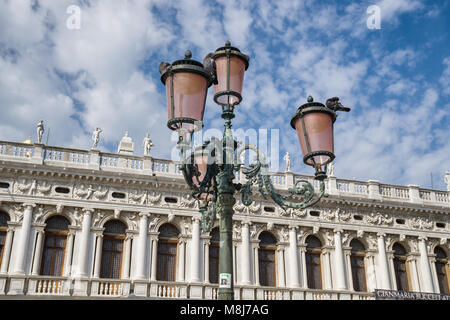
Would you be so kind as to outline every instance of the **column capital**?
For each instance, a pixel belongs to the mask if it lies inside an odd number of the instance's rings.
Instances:
[[[343,233],[343,229],[339,228],[334,228],[336,229],[333,229],[334,234],[339,234]]]
[[[288,225],[289,230],[292,231],[292,230],[297,231],[299,227],[298,225],[290,225],[292,224]]]
[[[39,227],[35,227],[36,233],[42,235],[45,233],[44,227],[42,226],[37,226]]]
[[[26,209],[34,209],[32,208],[36,207],[36,203],[30,202],[26,202],[21,205]]]
[[[82,208],[82,211],[84,215],[91,215],[94,211],[96,209],[89,207],[85,207],[87,208]]]
[[[386,237],[386,233],[382,232],[378,232],[377,235],[379,237]]]
[[[148,212],[139,212],[139,217],[148,219],[150,215],[150,213]]]
[[[425,236],[422,235],[418,237],[418,240],[426,242],[427,240],[428,242],[428,238],[429,237]]]
[[[13,226],[9,225],[7,229],[7,232],[10,233],[10,232],[14,232],[16,228],[16,226]]]
[[[241,223],[242,227],[243,226],[249,227],[251,224],[251,222],[247,220],[242,220]]]

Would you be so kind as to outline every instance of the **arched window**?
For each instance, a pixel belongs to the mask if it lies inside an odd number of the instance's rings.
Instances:
[[[434,252],[436,255],[435,267],[439,285],[440,293],[443,294],[448,294],[450,293],[449,289],[450,285],[449,273],[448,264],[448,258],[446,253],[442,248],[438,247],[434,248]]]
[[[306,238],[306,252],[305,254],[308,288],[315,289],[322,289],[321,264],[321,249],[322,245],[320,241],[317,237],[311,235]]]
[[[393,244],[394,256],[394,260],[393,258],[395,274],[397,286],[397,290],[410,291],[410,286],[408,280],[408,276],[406,262],[407,258],[406,251],[404,247],[398,243]]]
[[[352,274],[353,286],[354,291],[360,291],[365,292],[367,291],[365,271],[365,266],[364,262],[365,254],[365,248],[363,244],[357,239],[353,239],[350,243],[351,251],[350,259],[351,267]]]
[[[209,279],[210,283],[218,283],[219,265],[219,251],[220,245],[219,247],[220,239],[220,232],[218,227],[215,228],[211,230],[211,239],[209,247]]]
[[[122,222],[118,220],[111,220],[106,222],[104,226],[103,238],[102,251],[101,266],[101,270],[100,277],[104,278],[121,279],[121,268],[122,264],[123,248],[125,237],[126,225]]]
[[[261,286],[276,286],[276,264],[275,259],[276,245],[277,241],[275,237],[271,233],[267,232],[262,232],[259,237],[260,242],[259,245],[258,255],[259,271],[259,278]]]
[[[69,221],[62,216],[53,216],[46,221],[44,245],[42,256],[40,274],[50,276],[61,276],[62,274],[64,262],[64,256],[68,231]]]
[[[9,215],[3,212],[0,212],[0,266],[2,261],[6,238],[8,226],[8,221],[10,220]]]
[[[175,281],[176,277],[176,259],[178,240],[179,231],[176,227],[168,223],[163,225],[159,229],[158,251],[157,264],[157,280],[162,281]]]

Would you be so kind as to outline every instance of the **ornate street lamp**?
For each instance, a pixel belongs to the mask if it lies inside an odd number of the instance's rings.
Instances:
[[[213,53],[209,53],[201,63],[192,59],[190,51],[186,52],[185,59],[178,60],[171,64],[164,62],[160,64],[161,80],[166,87],[167,103],[169,120],[167,124],[170,129],[178,131],[179,139],[177,146],[180,150],[181,160],[180,168],[186,181],[192,190],[194,197],[201,201],[200,211],[202,215],[202,231],[210,232],[218,213],[220,230],[219,273],[219,289],[218,298],[222,300],[234,299],[233,284],[232,230],[233,206],[235,202],[234,193],[240,190],[243,205],[251,205],[252,186],[257,184],[264,197],[267,192],[272,199],[284,209],[289,208],[302,209],[316,204],[325,194],[326,166],[335,159],[334,150],[333,125],[336,119],[336,111],[351,111],[339,103],[337,98],[327,99],[326,106],[308,97],[307,103],[300,106],[291,119],[291,126],[296,129],[303,155],[304,163],[315,167],[315,179],[320,182],[320,193],[315,197],[313,186],[306,180],[297,181],[294,187],[288,190],[289,196],[282,195],[276,192],[271,180],[265,155],[254,145],[242,145],[233,139],[230,121],[235,117],[234,109],[242,100],[242,90],[245,70],[249,67],[249,57],[227,42],[224,47],[219,48]],[[202,123],[207,90],[214,83],[214,101],[222,107],[222,117],[225,122],[222,140],[213,138],[191,151],[190,146],[192,134],[203,127]],[[245,184],[233,183],[234,173],[244,164],[240,162],[242,153],[252,149],[256,154],[256,163],[243,168],[242,172],[247,180]],[[294,195],[299,200],[294,202],[286,200]]]

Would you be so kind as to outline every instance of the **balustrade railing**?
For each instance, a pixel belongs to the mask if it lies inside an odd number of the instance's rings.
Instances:
[[[36,144],[17,143],[4,141],[0,141],[0,160],[15,161],[16,159],[21,162],[26,161],[33,163],[40,163],[38,159],[42,159],[44,165],[53,166],[75,167],[95,169],[99,168],[106,171],[118,171],[122,170],[147,175],[152,172],[158,175],[176,175],[182,179],[182,174],[176,162],[170,160],[120,154],[104,153],[93,150],[90,151],[47,146]],[[339,179],[333,176],[325,180],[325,189],[328,194],[337,195],[341,194],[351,197],[362,197],[378,199],[388,199],[392,201],[405,201],[416,202],[422,204],[424,200],[430,204],[434,203],[450,207],[450,199],[449,192],[425,189],[419,189],[419,195],[416,188],[406,187],[376,183],[375,188],[372,183],[369,193],[369,182]],[[280,172],[273,172],[271,178],[274,185],[278,190],[286,190],[294,185],[298,180],[306,180],[312,183],[317,192],[320,183],[311,176]],[[242,172],[238,170],[235,174],[235,182],[245,182]]]
[[[66,294],[68,296],[67,279],[55,278],[42,277],[36,278],[29,278],[28,290],[28,294],[33,295],[61,295]]]
[[[0,154],[4,156],[10,157],[23,158],[29,158],[33,156],[34,154],[34,146],[29,144],[14,143],[10,142],[0,141]]]

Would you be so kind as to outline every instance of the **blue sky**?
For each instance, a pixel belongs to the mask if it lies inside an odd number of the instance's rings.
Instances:
[[[0,140],[24,141],[31,135],[35,141],[36,123],[43,118],[49,137],[48,144],[89,150],[93,130],[98,126],[102,128],[100,150],[115,152],[126,130],[135,143],[135,154],[143,154],[142,141],[146,133],[150,133],[155,146],[152,150],[153,156],[169,158],[175,144],[166,126],[167,116],[164,87],[159,80],[158,66],[161,61],[171,62],[183,57],[186,49],[191,49],[194,59],[202,60],[205,55],[223,45],[227,39],[250,57],[250,66],[245,76],[242,104],[236,108],[235,129],[250,130],[279,130],[279,169],[283,168],[283,155],[288,151],[291,155],[291,166],[295,172],[313,174],[313,170],[302,163],[296,132],[288,126],[291,116],[309,94],[322,103],[331,96],[338,96],[344,105],[353,108],[350,113],[341,113],[335,125],[335,174],[339,177],[366,181],[372,179],[391,184],[415,184],[425,188],[431,187],[431,173],[434,188],[445,189],[444,172],[450,170],[450,1],[400,0],[352,1],[311,1],[155,0],[151,1],[41,0],[0,0]],[[221,130],[220,108],[212,102],[212,88],[209,93],[205,114],[205,129]],[[72,4],[81,8],[81,29],[67,29],[67,9]],[[380,7],[381,29],[369,29],[367,8],[372,5]]]

